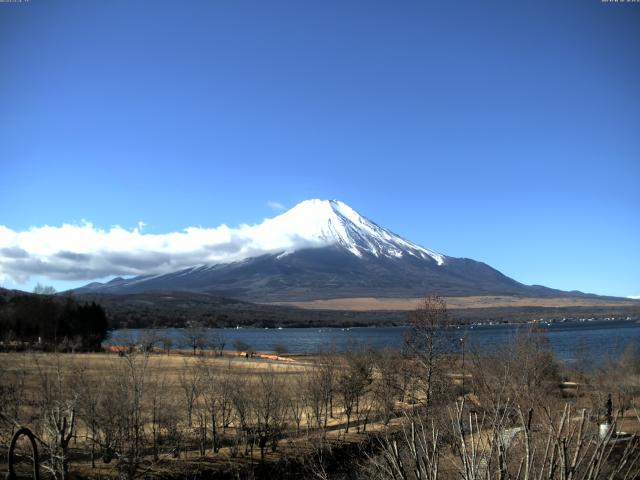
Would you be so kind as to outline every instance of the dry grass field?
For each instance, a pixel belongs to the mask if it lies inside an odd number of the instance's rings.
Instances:
[[[254,464],[276,464],[288,458],[301,458],[312,453],[320,441],[359,444],[369,433],[383,429],[378,412],[374,412],[375,397],[373,390],[357,392],[361,410],[350,412],[350,431],[346,431],[347,416],[338,398],[329,401],[326,390],[313,388],[330,374],[337,381],[338,370],[345,359],[333,358],[327,365],[327,358],[301,357],[294,361],[279,361],[234,355],[219,356],[186,352],[121,355],[114,353],[61,354],[24,352],[20,353],[0,353],[1,380],[13,386],[17,404],[0,409],[4,429],[3,442],[7,442],[9,432],[19,425],[27,425],[46,443],[52,442],[51,434],[44,426],[48,409],[71,408],[76,416],[74,433],[69,452],[73,472],[87,478],[121,476],[116,461],[105,463],[97,459],[103,456],[108,437],[121,427],[106,425],[101,433],[92,433],[90,408],[102,409],[105,413],[95,415],[97,422],[108,422],[112,416],[123,415],[131,421],[132,412],[120,411],[119,402],[128,403],[139,388],[140,435],[146,445],[141,451],[139,461],[158,475],[180,475],[186,470],[236,471]],[[272,442],[260,455],[260,435],[266,438],[270,430],[277,430],[278,448]],[[217,418],[217,451],[213,453],[211,441],[212,412],[228,419]],[[89,454],[92,438],[96,438],[96,461],[92,462]],[[163,438],[155,456],[151,453],[154,436]],[[125,449],[130,438],[124,438],[116,448]],[[387,425],[397,424],[398,419],[389,419]]]
[[[445,297],[449,309],[496,308],[507,307],[511,308],[522,307],[605,307],[638,306],[640,302],[632,300],[624,300],[585,298],[541,298],[506,296],[471,296],[467,297]],[[378,298],[362,297],[360,298],[347,298],[290,302],[280,302],[275,304],[294,306],[307,309],[369,311],[379,311],[383,310],[398,311],[413,311],[423,302],[425,298]]]
[[[480,460],[463,457],[471,435],[485,445],[488,457],[500,455],[495,434],[518,437],[510,454],[513,469],[524,454],[522,439],[523,417],[531,408],[536,442],[567,443],[570,452],[577,437],[585,441],[584,451],[595,449],[599,422],[603,422],[606,399],[611,395],[617,429],[632,434],[640,433],[639,400],[640,372],[632,354],[598,372],[559,372],[542,336],[523,337],[510,349],[493,358],[469,357],[463,374],[461,359],[433,351],[406,356],[398,353],[364,351],[297,357],[291,362],[252,357],[185,352],[160,353],[139,351],[72,354],[36,353],[0,353],[0,440],[4,446],[19,424],[27,426],[38,436],[43,456],[43,472],[50,478],[175,478],[200,477],[231,478],[340,478],[348,470],[350,478],[401,479],[384,469],[394,462],[396,448],[402,449],[403,461],[411,462],[412,446],[406,443],[408,427],[423,436],[421,449],[438,448],[440,461],[438,479],[458,478],[463,464]],[[25,473],[30,466],[24,455],[18,468]],[[583,434],[575,434],[582,418],[587,419]],[[63,447],[58,432],[68,434],[69,444]],[[0,462],[6,462],[7,448],[0,448]],[[565,426],[555,430],[550,425],[561,425],[563,410],[566,416]],[[630,454],[640,457],[636,443]],[[21,452],[26,453],[24,441],[20,442]]]

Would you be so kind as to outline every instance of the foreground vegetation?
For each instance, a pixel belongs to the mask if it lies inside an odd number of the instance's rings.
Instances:
[[[640,366],[632,347],[618,360],[588,373],[580,367],[564,372],[554,359],[543,333],[524,329],[508,350],[489,356],[451,356],[443,332],[449,321],[444,302],[432,297],[413,313],[405,352],[371,351],[354,344],[346,354],[327,352],[286,362],[192,350],[168,354],[150,344],[128,346],[119,352],[84,354],[29,352],[0,354],[0,442],[4,447],[19,426],[27,426],[36,434],[41,456],[41,471],[52,478],[258,478],[501,479],[638,478],[640,449],[635,433],[640,431],[637,397],[640,392]],[[18,445],[21,471],[30,469],[29,447],[22,439]],[[600,435],[603,422],[613,426]],[[7,449],[3,448],[0,454],[6,463]]]

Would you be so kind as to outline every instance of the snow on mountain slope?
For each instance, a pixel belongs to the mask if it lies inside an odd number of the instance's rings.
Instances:
[[[358,257],[368,253],[376,257],[401,258],[408,255],[424,259],[432,259],[439,265],[444,264],[446,256],[408,241],[362,216],[345,203],[335,200],[319,200],[315,199],[302,202],[286,212],[255,227],[255,234],[263,238],[269,238],[276,242],[286,238],[297,238],[303,240],[310,247],[337,245],[342,247]],[[286,249],[283,255],[293,252]]]
[[[282,214],[256,225],[241,225],[233,234],[240,237],[238,243],[230,242],[228,247],[241,246],[237,254],[224,261],[205,255],[189,266],[163,273],[153,272],[127,279],[119,278],[106,284],[94,283],[76,290],[77,293],[131,294],[152,291],[187,291],[261,302],[367,297],[378,298],[412,298],[430,294],[450,296],[505,295],[526,295],[538,297],[582,295],[522,284],[486,264],[471,259],[448,257],[410,242],[362,216],[341,201],[307,200]]]
[[[585,295],[578,292],[564,292],[539,286],[528,286],[508,277],[485,263],[470,259],[445,256],[408,241],[362,216],[344,203],[334,200],[306,200],[283,214],[256,225],[242,225],[234,230],[222,229],[230,237],[227,243],[219,243],[205,231],[198,231],[205,239],[202,255],[189,257],[198,260],[181,268],[166,272],[151,271],[133,278],[117,278],[106,284],[95,282],[74,291],[80,293],[133,294],[154,291],[176,291],[215,295],[257,302],[280,302],[343,298],[415,298],[430,294],[453,296],[513,295],[537,297],[577,297]],[[207,251],[223,247],[234,254],[221,257],[211,256]]]

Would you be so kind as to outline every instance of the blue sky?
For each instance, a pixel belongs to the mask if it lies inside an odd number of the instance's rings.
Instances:
[[[33,0],[23,3],[0,3],[0,224],[9,232],[88,221],[106,231],[116,224],[129,231],[144,221],[144,233],[170,233],[189,227],[252,224],[275,214],[269,201],[290,207],[307,198],[339,198],[366,216],[413,241],[446,254],[480,259],[522,282],[622,296],[640,293],[640,3],[603,3],[599,0],[451,2],[391,1],[94,1]],[[20,281],[5,273],[1,285],[29,289],[37,280],[63,288],[88,281],[47,278],[32,271]]]

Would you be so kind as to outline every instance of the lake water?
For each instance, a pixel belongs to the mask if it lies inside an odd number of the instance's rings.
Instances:
[[[407,327],[358,327],[349,329],[333,328],[293,328],[271,329],[248,328],[234,329],[208,329],[223,334],[226,341],[226,350],[233,350],[234,341],[240,340],[248,344],[256,351],[272,352],[276,345],[284,345],[289,353],[315,353],[323,349],[334,348],[339,351],[343,351],[354,343],[367,345],[379,349],[388,348],[397,349],[402,347]],[[555,323],[541,325],[558,359],[567,363],[573,362],[577,356],[595,363],[618,357],[630,342],[640,348],[640,322],[615,320]],[[489,352],[496,351],[508,345],[514,338],[518,329],[528,326],[500,324],[467,326],[447,332],[451,352],[460,349],[460,338],[465,338],[466,351]],[[106,344],[122,344],[127,340],[140,338],[151,333],[157,338],[172,337],[173,348],[188,348],[183,329],[168,328],[151,330],[141,329],[116,330],[111,332]]]

